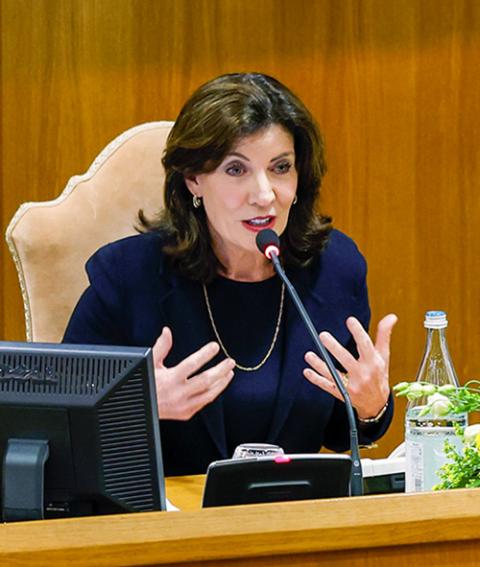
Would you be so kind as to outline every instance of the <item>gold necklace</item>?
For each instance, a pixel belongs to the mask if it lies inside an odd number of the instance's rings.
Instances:
[[[262,367],[267,361],[274,349],[279,333],[283,311],[285,290],[285,284],[282,282],[280,303],[277,321],[272,342],[265,356],[257,365],[250,367],[243,366],[237,363],[234,365],[240,370],[250,372],[255,371]],[[211,324],[216,338],[223,352],[227,358],[232,358],[229,354],[221,339],[214,320],[208,295],[206,285],[202,284],[205,300],[209,318]]]

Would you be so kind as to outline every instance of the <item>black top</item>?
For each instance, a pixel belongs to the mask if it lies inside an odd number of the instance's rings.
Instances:
[[[208,293],[214,321],[221,339],[229,355],[240,365],[246,367],[256,366],[265,356],[272,343],[278,319],[281,300],[281,282],[277,276],[260,282],[239,282],[220,277],[208,286]],[[281,324],[274,350],[263,366],[256,371],[246,371],[235,368],[234,378],[226,389],[223,400],[227,449],[231,456],[236,446],[242,443],[261,442],[265,439],[270,428],[280,376],[283,352],[283,336]]]

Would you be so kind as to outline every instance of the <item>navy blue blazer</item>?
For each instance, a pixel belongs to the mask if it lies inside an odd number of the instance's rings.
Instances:
[[[162,250],[162,236],[156,233],[147,233],[126,238],[103,247],[90,258],[86,267],[90,282],[73,313],[63,339],[66,343],[107,344],[137,346],[153,346],[163,327],[168,325],[173,331],[173,347],[165,362],[167,366],[173,366],[211,340],[215,340],[208,317],[200,284],[184,277],[172,270]],[[285,348],[276,404],[269,432],[266,438],[257,441],[281,445],[287,453],[317,452],[323,445],[338,452],[349,449],[348,425],[344,404],[303,378],[304,353],[312,347],[312,342],[292,303],[288,299],[284,318]],[[368,329],[370,318],[366,281],[366,263],[353,241],[341,232],[333,230],[326,249],[308,269],[290,269],[289,274],[318,331],[328,330],[344,345],[355,352],[354,342],[345,325],[346,318],[352,314]],[[211,461],[230,457],[227,452],[222,399],[222,395],[187,421],[161,420],[160,425],[165,472],[168,476],[203,473]],[[391,405],[379,424],[359,425],[360,443],[371,443],[385,432],[391,420],[393,409]],[[212,364],[224,357],[219,354]]]

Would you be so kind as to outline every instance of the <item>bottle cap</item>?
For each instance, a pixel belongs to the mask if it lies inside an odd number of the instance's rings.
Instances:
[[[424,327],[428,329],[440,329],[448,327],[447,314],[443,311],[427,311],[425,317],[424,323]]]

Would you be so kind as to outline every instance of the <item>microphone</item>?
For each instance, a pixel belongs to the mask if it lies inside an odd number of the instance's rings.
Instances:
[[[272,260],[272,254],[274,254],[278,257],[280,253],[280,240],[277,234],[273,230],[269,229],[264,229],[257,233],[256,239],[256,243],[261,253],[265,255],[269,260]]]
[[[279,260],[280,250],[280,240],[277,234],[271,229],[263,229],[256,235],[256,244],[262,254],[272,261],[275,271],[284,283],[293,302],[312,339],[318,353],[325,362],[344,400],[348,417],[350,434],[350,447],[352,459],[352,466],[350,483],[352,496],[363,495],[363,478],[359,451],[358,434],[353,407],[348,393],[328,352],[320,340],[317,332],[296,290],[288,278]]]

